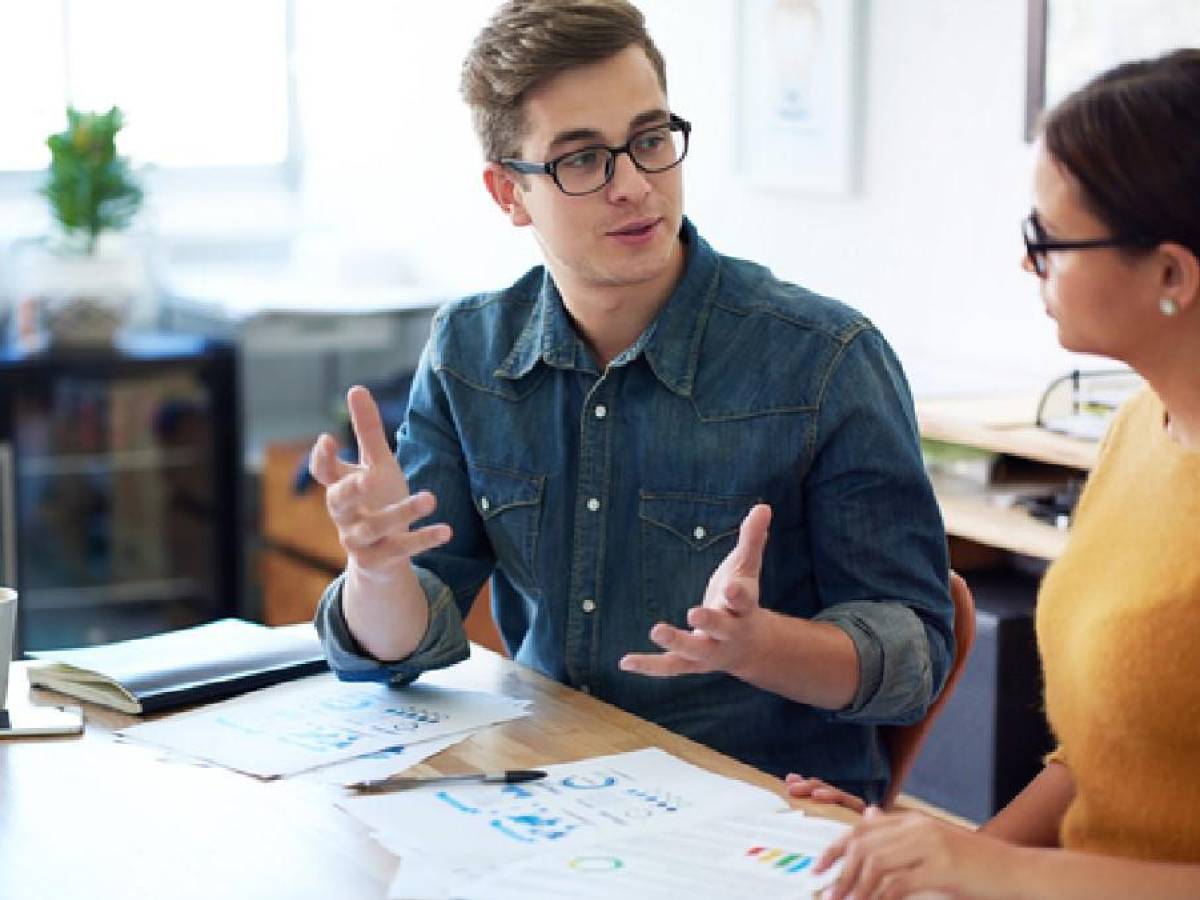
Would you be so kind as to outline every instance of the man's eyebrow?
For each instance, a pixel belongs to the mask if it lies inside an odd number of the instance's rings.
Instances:
[[[604,135],[598,130],[593,128],[577,128],[563,131],[557,134],[548,145],[547,151],[551,151],[563,144],[586,141],[601,145],[605,143]],[[630,133],[651,125],[664,123],[671,116],[667,110],[655,109],[640,113],[631,120],[628,127]]]
[[[563,131],[557,134],[546,148],[551,151],[560,145],[582,141],[589,141],[600,144],[604,143],[603,135],[597,129],[580,128]]]
[[[633,132],[645,127],[660,124],[664,124],[669,120],[671,115],[669,111],[662,109],[657,109],[644,112],[633,118],[630,123],[628,131]]]

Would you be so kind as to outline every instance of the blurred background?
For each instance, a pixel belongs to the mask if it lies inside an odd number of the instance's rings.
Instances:
[[[0,468],[0,581],[23,587],[21,641],[28,648],[108,640],[232,613],[281,621],[304,617],[341,559],[316,495],[301,491],[303,451],[320,430],[342,431],[344,389],[361,380],[377,386],[396,425],[432,313],[445,298],[506,285],[540,259],[530,233],[509,227],[482,189],[480,153],[457,90],[460,63],[495,0],[420,3],[407,0],[0,0]],[[1041,307],[1036,280],[1022,271],[1018,224],[1030,206],[1027,122],[1045,92],[1051,100],[1116,57],[1154,51],[1197,30],[1198,6],[1189,0],[1009,0],[1002,2],[947,0],[639,0],[667,62],[671,107],[695,125],[685,175],[688,214],[717,250],[763,262],[780,276],[851,303],[872,318],[895,345],[919,398],[1038,388],[1068,369],[1093,365],[1061,352]],[[121,125],[97,171],[115,193],[92,211],[102,218],[125,202],[129,222],[101,224],[87,253],[63,219],[87,152],[51,165],[48,136],[63,134],[64,155],[98,137],[96,119],[68,130],[67,107],[96,114],[119,108]],[[754,68],[766,36],[754,30],[798,12],[811,16],[787,35],[804,64]],[[754,118],[766,95],[755,78],[813,79],[786,95],[783,125]],[[52,173],[59,179],[57,206],[44,193]],[[825,118],[798,127],[806,104]]]

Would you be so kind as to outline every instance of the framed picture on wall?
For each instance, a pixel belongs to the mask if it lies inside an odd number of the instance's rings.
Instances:
[[[1125,0],[1028,0],[1028,36],[1025,137],[1031,141],[1043,109],[1050,107],[1095,75],[1119,62],[1156,56],[1175,48],[1200,46],[1200,4],[1195,0],[1140,0],[1136,4]]]
[[[739,173],[756,186],[839,194],[852,191],[856,183],[861,19],[860,0],[739,0],[736,55],[735,160]]]

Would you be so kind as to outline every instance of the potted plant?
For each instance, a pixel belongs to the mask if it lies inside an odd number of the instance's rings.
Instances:
[[[95,254],[99,237],[106,230],[121,230],[128,227],[141,205],[143,194],[127,159],[116,154],[116,136],[125,123],[120,108],[112,107],[107,113],[89,113],[67,108],[68,127],[65,131],[50,135],[46,142],[51,152],[49,178],[41,193],[49,200],[53,214],[62,229],[65,241],[74,249],[89,255]]]
[[[124,247],[116,246],[106,235],[127,229],[140,208],[144,193],[128,161],[116,152],[116,136],[125,123],[121,111],[115,106],[103,114],[67,108],[67,129],[47,137],[51,158],[47,180],[41,191],[60,230],[31,272],[42,307],[42,321],[53,345],[111,345],[115,332],[127,316],[130,303],[143,284],[139,266]]]

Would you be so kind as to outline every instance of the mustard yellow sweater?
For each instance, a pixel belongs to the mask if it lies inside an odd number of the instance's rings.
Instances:
[[[1185,450],[1170,439],[1164,427],[1164,409],[1157,396],[1147,390],[1126,403],[1112,427],[1103,452],[1080,501],[1067,552],[1048,571],[1038,599],[1037,634],[1044,667],[1047,717],[1060,744],[1054,758],[1068,765],[1077,793],[1061,826],[1063,847],[1133,858],[1200,862],[1200,453]]]

